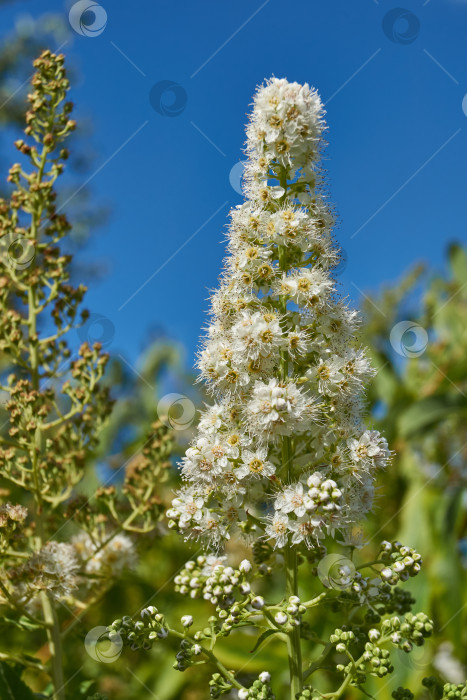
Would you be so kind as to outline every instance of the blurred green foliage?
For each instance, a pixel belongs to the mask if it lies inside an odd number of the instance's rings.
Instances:
[[[454,655],[465,670],[467,663],[467,579],[466,575],[467,553],[467,501],[466,497],[467,455],[467,252],[461,247],[453,244],[448,250],[446,275],[417,266],[398,284],[382,290],[378,296],[365,301],[363,309],[366,320],[363,340],[370,347],[375,365],[379,370],[372,384],[369,397],[376,427],[382,429],[395,453],[392,465],[380,479],[380,497],[368,527],[369,541],[377,543],[381,538],[398,539],[420,551],[424,560],[422,575],[407,584],[417,601],[417,609],[425,610],[435,623],[435,634],[425,649],[397,668],[390,685],[379,697],[390,697],[390,690],[398,685],[417,689],[423,676],[448,670],[449,649],[455,649]],[[408,329],[401,334],[404,320]]]

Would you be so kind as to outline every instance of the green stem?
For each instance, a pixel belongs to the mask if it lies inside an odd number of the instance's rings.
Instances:
[[[47,634],[51,658],[53,687],[54,686],[53,700],[65,700],[64,686],[62,649],[60,627],[53,601],[46,592],[42,592],[41,595],[43,612],[45,621],[48,625]]]
[[[303,686],[302,681],[302,662],[301,651],[300,628],[294,625],[288,634],[287,645],[290,679],[290,699],[294,700],[297,694],[301,692]],[[285,552],[286,576],[286,596],[287,598],[298,593],[297,560],[297,554],[294,546],[287,545]]]
[[[213,652],[202,646],[202,651],[217,668],[228,682],[238,689],[242,689],[245,687],[236,680],[234,675],[219,661]],[[200,644],[185,634],[183,634],[169,627],[167,627],[168,632],[174,636],[183,639],[188,639],[193,644]]]
[[[299,626],[293,625],[287,635],[287,646],[290,680],[290,700],[295,700],[297,694],[301,692],[303,687],[302,672],[302,662],[300,632]],[[284,554],[285,558],[286,598],[298,595],[298,569],[296,548],[288,543],[285,548]],[[293,477],[293,453],[291,439],[285,436],[282,440],[282,471],[290,482]],[[281,375],[283,380],[287,380],[289,368],[289,359],[287,350],[282,350],[281,355]],[[279,267],[283,272],[287,272],[287,249],[283,246],[278,246]],[[284,189],[283,201],[287,195],[287,172],[283,167],[279,175],[279,183]],[[281,296],[279,303],[281,312],[285,315],[287,314],[287,300],[286,296]]]
[[[53,599],[45,592],[41,592],[41,599],[44,621],[46,625],[49,648],[51,656],[52,676],[54,691],[53,696],[54,700],[65,700],[63,669],[63,658],[60,626]],[[37,331],[37,318],[38,314],[36,292],[34,282],[28,289],[28,324],[29,358],[32,388],[38,392],[40,387],[39,376],[39,359]],[[38,531],[38,549],[42,546],[44,538],[43,515],[42,490],[38,472],[38,457],[40,448],[37,444],[35,435],[32,447],[32,465],[34,481]],[[31,238],[37,245],[43,210],[43,205],[40,201],[36,210],[32,213],[31,228]],[[41,156],[37,176],[38,186],[42,182],[48,154],[48,148],[44,145]]]

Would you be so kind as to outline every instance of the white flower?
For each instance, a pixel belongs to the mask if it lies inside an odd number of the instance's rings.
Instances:
[[[183,615],[181,619],[181,623],[183,627],[187,628],[193,625],[193,617],[190,615]]]
[[[82,532],[72,538],[71,542],[75,549],[77,555],[82,562],[86,573],[105,575],[119,575],[124,569],[136,567],[137,557],[133,541],[126,535],[122,533],[117,534],[104,545],[99,541],[93,541],[87,533]]]
[[[344,380],[343,368],[344,362],[341,358],[335,355],[331,355],[325,359],[320,358],[318,365],[311,368],[306,373],[307,377],[317,382],[318,390],[320,394],[332,396],[339,391]]]
[[[199,534],[205,537],[212,547],[217,547],[221,541],[230,537],[226,525],[218,514],[212,511],[207,510],[197,525],[196,530]]]
[[[276,379],[271,379],[267,384],[257,380],[253,389],[252,399],[247,404],[245,414],[251,432],[260,438],[266,434],[289,435],[305,431],[317,416],[317,408],[313,400],[301,392],[293,382],[280,382]]]
[[[242,561],[239,566],[239,570],[243,573],[248,573],[252,570],[252,565],[250,561],[246,559],[242,560]]]
[[[309,351],[310,343],[309,333],[305,331],[295,330],[288,333],[286,340],[289,357],[294,358],[299,358],[305,355]]]
[[[269,672],[265,671],[266,672],[261,672],[259,675],[259,680],[264,684],[266,684],[270,682],[271,678],[271,676]]]
[[[202,575],[207,577],[211,576],[215,569],[219,566],[223,566],[227,560],[227,556],[222,556],[208,555],[204,563],[202,571]]]
[[[288,164],[294,160],[297,166],[306,165],[313,156],[323,129],[323,108],[318,94],[306,84],[290,83],[284,79],[272,79],[259,88],[254,100],[254,108],[247,131],[247,150],[252,161],[259,160],[263,153],[270,154],[281,163]]]
[[[343,354],[342,359],[343,363],[342,372],[347,381],[361,385],[364,381],[369,379],[375,374],[375,370],[371,365],[363,350],[356,350],[348,347]]]
[[[275,468],[273,464],[267,461],[268,450],[265,448],[256,450],[256,452],[251,452],[248,450],[244,450],[241,457],[242,465],[234,471],[237,478],[242,479],[248,477],[271,477],[275,472]]]
[[[40,551],[33,555],[25,565],[25,569],[33,577],[30,586],[36,592],[43,590],[49,591],[54,598],[59,599],[67,597],[76,586],[76,574],[80,568],[74,545],[62,542],[50,541],[42,547]]]
[[[208,433],[216,433],[223,424],[224,416],[224,406],[215,403],[214,405],[209,407],[202,413],[198,426],[200,432]]]
[[[280,512],[276,512],[267,526],[266,525],[265,531],[268,536],[276,540],[276,546],[281,548],[287,544],[289,519],[287,515]]]
[[[348,346],[349,340],[355,333],[360,324],[360,320],[357,312],[346,307],[342,302],[338,302],[332,309],[327,309],[325,313],[318,314],[317,319],[320,330],[334,349],[345,350]]]
[[[282,335],[282,331],[280,326],[278,317],[274,314],[261,314],[258,312],[251,314],[243,312],[240,318],[232,328],[232,335],[234,339],[233,347],[235,352],[242,356],[252,359],[256,359],[260,356],[268,356],[273,352],[278,353],[280,349],[286,342]]]
[[[388,448],[386,439],[377,431],[367,431],[362,434],[358,440],[354,438],[347,440],[348,445],[352,459],[357,463],[361,462],[364,466],[373,466],[379,468],[383,468],[388,462],[390,455]]]
[[[193,478],[194,477],[199,481],[208,483],[212,483],[216,477],[220,476],[229,465],[226,448],[215,436],[205,436],[198,438],[195,444],[186,451],[186,455],[182,463],[182,472],[185,477]]]
[[[362,519],[368,512],[372,510],[374,499],[375,490],[374,485],[373,478],[365,472],[361,472],[358,476],[358,479],[352,478],[352,475],[343,478],[344,492],[344,498],[347,508],[347,517],[350,523],[355,523]]]
[[[290,531],[293,533],[292,538],[292,543],[297,544],[304,542],[310,547],[315,545],[321,533],[321,529],[323,522],[321,518],[311,518],[308,516],[304,516],[295,520],[290,520],[288,524]]]
[[[285,513],[289,513],[293,512],[296,516],[301,517],[307,512],[307,500],[309,500],[304,492],[303,484],[299,482],[298,483],[287,486],[285,490],[276,498],[275,505],[276,510],[280,510]]]
[[[318,311],[323,309],[327,304],[333,285],[332,281],[324,271],[318,268],[306,269],[288,275],[284,275],[281,281],[277,283],[275,287],[276,293],[285,295],[295,302],[309,311]]]
[[[203,517],[204,511],[204,498],[196,493],[193,489],[187,489],[179,492],[179,494],[176,498],[172,500],[172,508],[176,511],[176,515],[179,519],[180,526],[183,527],[193,520],[198,522]]]

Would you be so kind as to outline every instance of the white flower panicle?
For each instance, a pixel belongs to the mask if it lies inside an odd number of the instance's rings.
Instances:
[[[33,601],[41,591],[47,591],[54,599],[59,600],[67,598],[77,586],[77,576],[80,566],[73,545],[63,542],[51,541],[46,544],[21,567],[17,569],[17,576],[19,583],[14,594],[18,600],[22,600],[23,604]]]
[[[246,534],[269,538],[280,548],[289,545],[316,547],[326,535],[350,538],[355,525],[372,507],[375,474],[387,465],[390,455],[385,439],[376,431],[367,430],[363,422],[364,386],[374,373],[365,353],[355,340],[360,318],[337,294],[333,271],[341,258],[332,236],[333,217],[323,192],[320,156],[323,146],[324,110],[315,89],[275,77],[257,90],[247,130],[247,163],[244,181],[246,201],[231,211],[228,239],[228,255],[219,288],[211,297],[211,317],[197,366],[216,400],[201,416],[197,435],[180,464],[185,485],[176,496],[168,513],[172,525],[188,537],[205,537],[215,549],[236,529]]]
[[[137,557],[135,547],[132,541],[127,535],[120,533],[111,538],[107,541],[101,542],[92,540],[88,533],[82,532],[72,538],[71,542],[80,561],[82,569],[85,574],[90,574],[94,576],[115,576],[121,574],[124,569],[129,568],[135,568],[137,561]]]

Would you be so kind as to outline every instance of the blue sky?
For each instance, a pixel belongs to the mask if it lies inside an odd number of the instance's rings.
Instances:
[[[106,317],[116,330],[108,349],[135,363],[150,327],[160,327],[185,345],[190,364],[206,314],[208,290],[215,286],[224,252],[223,238],[228,209],[242,201],[230,182],[239,183],[232,168],[241,160],[246,114],[256,85],[272,75],[315,85],[326,104],[329,128],[327,158],[331,198],[339,214],[338,237],[348,260],[340,278],[342,290],[358,304],[360,295],[398,278],[408,266],[421,259],[441,267],[448,242],[466,240],[465,214],[467,123],[467,70],[467,0],[403,0],[403,9],[386,0],[296,0],[292,3],[256,0],[181,2],[144,0],[134,3],[101,1],[108,21],[91,38],[72,31],[64,50],[78,73],[72,93],[77,120],[93,118],[94,132],[90,139],[97,155],[90,184],[96,200],[112,205],[112,217],[82,254],[87,259],[95,257],[105,261],[109,273],[89,290],[87,305],[94,314]],[[17,2],[1,10],[3,33],[10,31],[17,14],[55,12],[67,17],[71,2]]]

